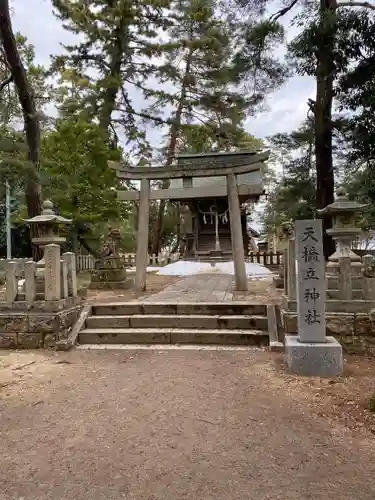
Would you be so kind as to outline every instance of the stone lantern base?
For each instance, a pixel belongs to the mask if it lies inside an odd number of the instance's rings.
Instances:
[[[134,284],[134,280],[126,278],[126,269],[120,259],[116,257],[106,257],[108,258],[99,259],[95,264],[95,270],[91,274],[91,281],[89,285],[89,289],[128,289]]]

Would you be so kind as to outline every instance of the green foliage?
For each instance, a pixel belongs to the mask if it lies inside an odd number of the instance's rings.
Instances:
[[[148,41],[156,36],[156,30],[166,25],[162,13],[162,8],[168,6],[168,2],[161,1],[139,0],[130,3],[126,0],[117,1],[101,0],[71,2],[67,0],[53,0],[56,16],[63,21],[66,29],[81,36],[82,41],[74,45],[65,47],[67,54],[55,57],[52,70],[61,74],[61,84],[65,87],[60,95],[62,113],[84,113],[85,118],[97,118],[102,129],[110,135],[114,147],[118,144],[118,129],[125,134],[127,146],[136,148],[135,153],[142,155],[149,155],[149,149],[144,133],[137,122],[137,112],[131,96],[133,89],[142,88],[142,81],[147,73],[147,61],[150,56],[150,46]]]
[[[195,154],[210,152],[218,152],[222,150],[222,136],[219,134],[214,135],[212,124],[191,124],[183,128],[179,142],[178,148],[179,152]],[[263,142],[245,131],[243,128],[237,127],[236,129],[228,131],[225,140],[229,142],[227,149],[232,151],[247,150],[258,150],[263,148]]]
[[[313,133],[310,121],[292,134],[278,134],[269,139],[275,155],[274,160],[282,171],[269,190],[270,194],[265,209],[262,222],[267,233],[271,233],[278,229],[282,222],[313,218],[316,214],[316,205],[314,160],[314,152],[312,147]]]
[[[42,145],[42,164],[41,173],[44,196],[51,198],[64,216],[71,218],[76,222],[85,222],[94,224],[119,218],[124,215],[123,211],[126,205],[118,203],[116,197],[117,180],[114,171],[108,168],[107,163],[109,159],[113,159],[113,152],[108,150],[105,133],[96,125],[74,116],[68,119],[60,119],[57,123],[55,130],[45,135]]]

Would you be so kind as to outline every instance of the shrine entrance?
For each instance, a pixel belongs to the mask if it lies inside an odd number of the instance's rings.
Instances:
[[[126,201],[139,201],[136,265],[136,287],[140,290],[146,290],[146,283],[148,252],[149,212],[149,200],[170,200],[186,205],[189,209],[186,236],[186,256],[205,257],[216,253],[233,258],[234,264],[235,290],[240,291],[247,291],[247,280],[245,262],[245,245],[248,245],[247,236],[246,217],[241,209],[241,205],[249,200],[257,201],[264,192],[262,178],[262,166],[269,157],[269,151],[263,152],[244,151],[235,153],[211,153],[196,155],[181,155],[176,157],[177,163],[167,167],[128,167],[111,161],[110,166],[115,169],[119,180],[140,180],[140,191],[118,191],[118,199]],[[150,190],[150,180],[171,179],[170,189]]]

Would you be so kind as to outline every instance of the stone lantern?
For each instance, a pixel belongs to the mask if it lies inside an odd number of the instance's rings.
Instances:
[[[349,257],[351,261],[352,267],[361,269],[361,258],[352,251],[351,247],[353,242],[362,234],[362,230],[356,226],[356,216],[364,210],[368,205],[349,200],[346,192],[344,188],[337,188],[335,201],[324,208],[318,211],[319,214],[324,215],[328,214],[332,216],[332,228],[327,230],[327,234],[331,235],[336,243],[336,251],[328,258],[327,270],[334,272],[338,272],[339,266],[339,257]]]
[[[30,219],[26,219],[25,222],[32,226],[39,228],[37,237],[32,238],[32,243],[37,244],[44,252],[45,245],[53,244],[62,245],[66,240],[66,238],[60,235],[59,232],[60,226],[70,224],[72,221],[56,214],[53,208],[53,204],[49,199],[43,202],[41,214]],[[44,264],[44,257],[37,263],[40,264]]]

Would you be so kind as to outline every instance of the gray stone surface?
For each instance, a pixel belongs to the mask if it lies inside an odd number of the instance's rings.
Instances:
[[[6,302],[11,305],[16,299],[18,291],[17,280],[16,276],[17,266],[16,262],[12,261],[8,261],[6,268]]]
[[[289,239],[288,242],[287,265],[286,282],[286,295],[292,300],[296,300],[296,264],[295,243],[295,239]]]
[[[64,259],[67,264],[68,274],[68,292],[69,296],[76,296],[77,294],[77,290],[78,286],[77,285],[76,262],[76,257],[74,253],[72,252],[66,252],[62,255],[63,261]]]
[[[25,287],[24,285],[25,293],[25,298],[28,304],[32,305],[34,303],[36,296],[36,278],[35,274],[36,268],[36,263],[32,261],[27,261],[29,262],[25,262]]]
[[[68,272],[67,263],[64,258],[60,260],[61,280],[61,298],[64,299],[68,297]]]
[[[149,206],[150,180],[142,178],[141,182],[140,193],[140,199],[138,217],[137,251],[136,252],[136,272],[135,285],[138,290],[142,291],[146,289],[146,279],[148,259],[148,247],[149,225]]]
[[[235,276],[235,289],[238,291],[247,291],[247,281],[242,232],[240,206],[238,194],[237,179],[235,175],[229,174],[227,177],[228,201],[229,209],[231,234],[232,248]]]
[[[295,224],[295,235],[297,268],[298,272],[297,277],[297,299],[298,331],[300,342],[325,342],[325,302],[326,294],[325,271],[325,261],[323,251],[323,247],[322,220],[297,220]]]
[[[56,244],[50,244],[46,245],[44,254],[45,264],[45,300],[50,301],[59,300],[61,297],[61,282],[60,259],[60,246]]]
[[[339,299],[346,300],[350,300],[353,298],[352,291],[352,284],[351,275],[351,261],[350,257],[339,257]]]
[[[326,337],[326,342],[322,343],[313,343],[299,342],[297,336],[285,335],[285,349],[287,364],[289,371],[295,374],[309,376],[331,377],[341,375],[343,371],[343,362],[342,347],[338,341],[333,337]]]

